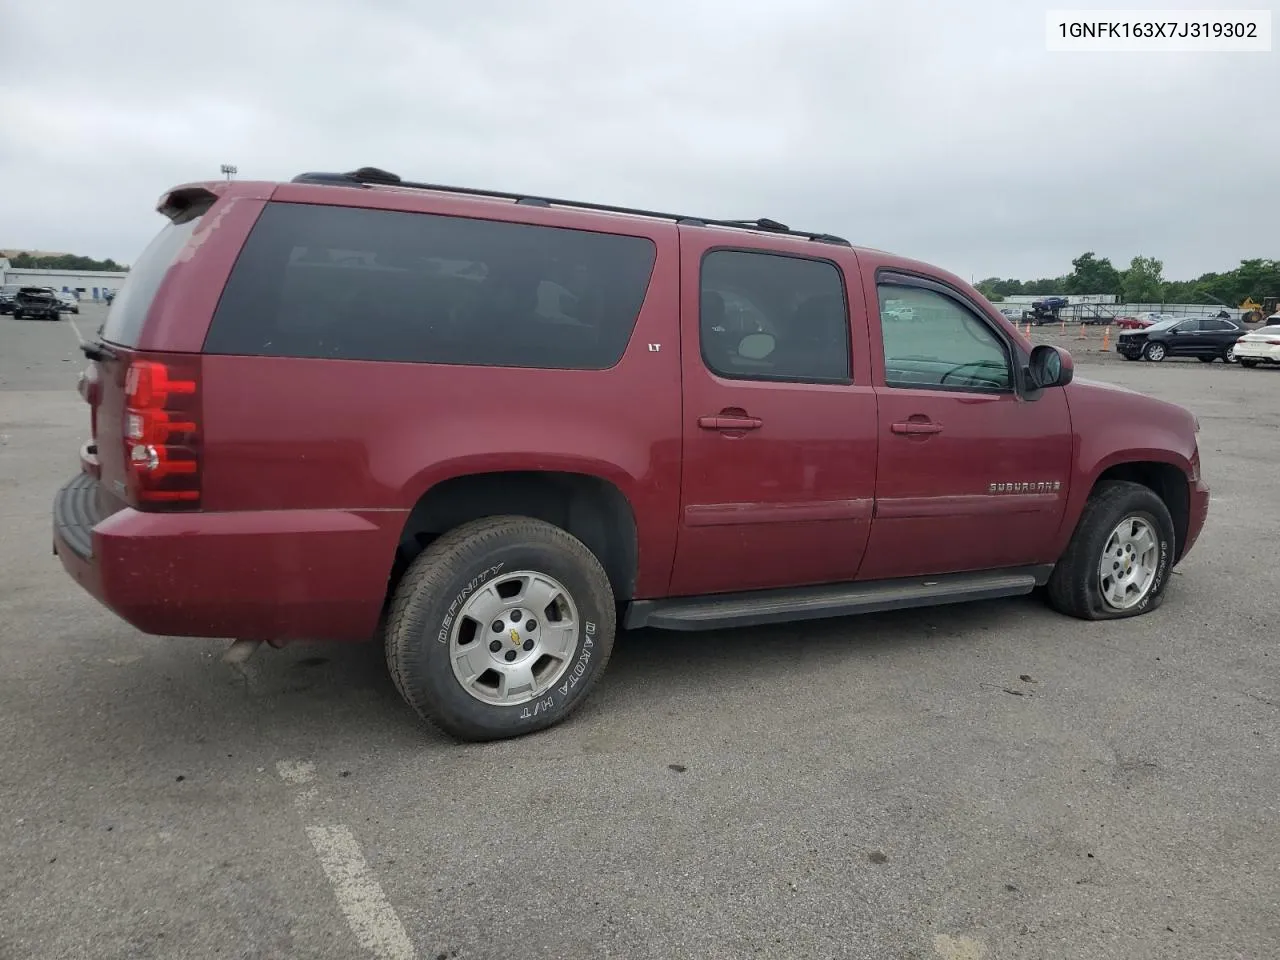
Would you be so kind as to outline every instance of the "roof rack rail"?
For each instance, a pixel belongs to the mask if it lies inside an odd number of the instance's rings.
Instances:
[[[728,227],[761,231],[808,239],[812,241],[851,246],[848,240],[832,234],[791,229],[785,224],[766,218],[743,220],[705,218],[628,207],[553,198],[512,192],[407,181],[395,174],[375,167],[363,167],[346,173],[322,172],[305,172],[293,177],[291,182],[298,183],[363,187],[381,185],[436,191],[481,197],[512,200],[519,204],[544,207],[555,206],[612,213],[620,213],[674,221],[679,225]]]

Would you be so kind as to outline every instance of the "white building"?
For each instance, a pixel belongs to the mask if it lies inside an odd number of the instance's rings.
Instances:
[[[72,293],[82,300],[101,301],[108,292],[117,292],[127,276],[126,272],[75,271],[12,267],[8,259],[0,258],[0,285],[14,284],[47,287],[52,287],[55,291]]]

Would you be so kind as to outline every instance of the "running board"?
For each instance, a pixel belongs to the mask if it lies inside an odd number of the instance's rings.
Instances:
[[[860,582],[693,597],[633,601],[629,604],[622,624],[625,629],[651,628],[686,631],[706,630],[837,617],[1024,595],[1048,581],[1052,565],[930,577]]]

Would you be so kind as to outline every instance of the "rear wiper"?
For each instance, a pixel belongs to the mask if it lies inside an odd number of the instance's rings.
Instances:
[[[99,340],[94,342],[86,341],[73,321],[71,326],[78,340],[81,351],[91,360],[98,361],[118,359],[118,354]]]
[[[103,343],[99,342],[90,342],[82,340],[80,346],[83,353],[90,359],[96,361],[113,360],[118,358],[117,354]]]

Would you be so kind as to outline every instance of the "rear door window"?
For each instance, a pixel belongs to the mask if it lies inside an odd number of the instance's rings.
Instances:
[[[647,238],[461,217],[312,204],[270,203],[255,225],[228,281],[204,346],[207,353],[573,369],[606,369],[619,361],[626,349],[645,296],[657,247]]]
[[[103,340],[127,347],[134,347],[138,343],[149,308],[167,271],[196,228],[201,218],[196,217],[182,224],[167,223],[145,249],[131,269],[111,304],[101,335]]]
[[[850,338],[848,309],[840,269],[831,261],[751,250],[716,249],[705,254],[701,267],[699,317],[701,351],[705,365],[719,376],[731,379],[850,383]]]

